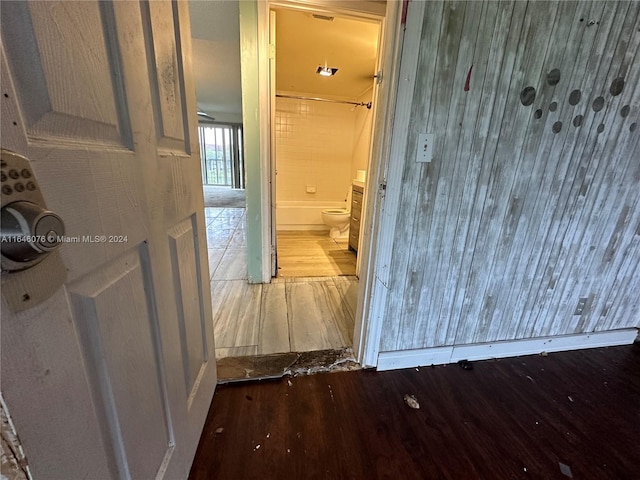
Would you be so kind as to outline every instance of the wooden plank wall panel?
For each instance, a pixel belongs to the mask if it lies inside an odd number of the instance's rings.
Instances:
[[[525,271],[524,276],[509,293],[511,298],[515,296],[514,310],[523,312],[523,319],[519,324],[515,336],[519,338],[531,336],[532,327],[528,321],[536,299],[536,292],[532,290],[534,285],[547,289],[554,289],[557,278],[548,267],[549,258],[551,251],[546,242],[558,236],[564,204],[567,200],[571,182],[564,182],[568,171],[575,171],[579,156],[574,154],[583,143],[582,136],[587,130],[566,125],[562,140],[558,139],[552,144],[538,151],[536,162],[547,162],[548,157],[553,156],[556,160],[549,165],[535,193],[535,204],[546,201],[551,208],[537,209],[532,213],[526,237],[530,239],[531,254],[520,258],[518,266],[519,271]],[[598,35],[607,33],[607,29],[585,29],[580,27],[582,31],[582,37],[571,77],[569,90],[583,91],[592,84],[596,69],[589,58],[599,59],[599,55],[589,56]],[[579,4],[587,9],[578,8],[579,19],[599,17],[603,14],[604,3],[592,3]],[[561,108],[568,108],[569,117],[573,119],[582,112],[582,105],[572,107],[565,102]],[[546,276],[546,285],[542,280]]]
[[[395,272],[407,271],[408,266],[408,256],[411,244],[406,248],[394,248],[399,239],[410,241],[412,234],[412,227],[416,212],[415,208],[420,176],[420,165],[412,162],[405,162],[402,178],[402,192],[400,197],[398,210],[405,213],[398,216],[393,252],[390,262],[389,287],[389,292],[402,291],[405,285],[405,275],[399,275]],[[432,81],[435,70],[435,62],[440,45],[438,41],[442,22],[446,19],[442,2],[434,2],[429,5],[430,14],[425,16],[421,38],[421,45],[430,45],[431,49],[421,48],[417,71],[421,74],[416,76],[415,85],[415,91],[424,90],[427,84]],[[382,350],[389,349],[394,349],[400,331],[408,331],[409,326],[405,324],[407,316],[398,315],[398,312],[403,311],[403,295],[389,295],[387,311],[396,318],[391,322],[388,312],[385,319],[381,341]],[[411,118],[415,121],[425,124],[434,95],[430,98],[425,98],[423,102],[413,102],[411,109]],[[411,129],[409,133],[409,142],[407,151],[408,159],[416,154],[415,146],[417,139],[415,129]],[[392,161],[401,161],[401,159],[392,159]]]
[[[440,331],[433,344],[453,344],[462,310],[468,306],[469,298],[466,294],[466,284],[468,277],[460,272],[469,271],[474,257],[474,249],[468,246],[468,239],[477,239],[481,217],[474,214],[476,208],[481,208],[487,197],[487,186],[492,173],[492,164],[482,160],[494,155],[498,144],[500,130],[496,127],[504,111],[507,97],[498,93],[509,89],[510,76],[503,72],[513,72],[515,55],[507,53],[507,46],[518,40],[519,28],[523,21],[527,6],[523,1],[500,9],[500,21],[496,24],[491,41],[491,54],[484,73],[485,85],[480,96],[480,120],[476,124],[469,156],[471,161],[467,171],[461,208],[458,214],[457,228],[453,241],[458,251],[452,257],[449,274],[452,279],[448,280],[447,288],[454,293],[451,297],[453,302],[448,311],[446,301],[442,319],[452,318],[452,322],[446,322],[447,328]],[[483,73],[477,70],[476,79]],[[461,264],[460,268],[454,267]]]
[[[442,248],[442,238],[449,234],[448,227],[455,227],[454,223],[445,222],[446,214],[440,216],[434,211],[430,211],[426,206],[434,202],[442,205],[443,210],[449,211],[458,201],[462,183],[441,183],[440,179],[460,176],[460,163],[454,161],[429,164],[423,171],[423,175],[427,175],[432,185],[428,198],[419,198],[418,213],[414,227],[415,246],[410,263],[415,266],[422,264],[422,283],[431,286],[428,290],[421,289],[419,285],[413,285],[420,293],[417,310],[416,327],[409,335],[423,331],[429,327],[425,313],[431,309],[435,312],[439,310],[442,297],[440,292],[444,285],[439,282],[433,282],[433,275],[437,269],[430,266],[440,264],[446,253]],[[481,58],[483,52],[476,49],[476,40],[481,30],[494,22],[493,12],[480,2],[471,2],[465,8],[464,22],[459,24],[460,31],[452,31],[452,41],[447,44],[446,53],[450,50],[454,52],[458,49],[455,39],[460,38],[459,53],[451,55],[455,63],[451,72],[445,70],[437,73],[441,85],[448,85],[447,92],[438,97],[433,114],[433,123],[435,130],[445,127],[442,148],[443,156],[454,159],[464,130],[456,127],[473,116],[466,109],[466,103],[457,101],[458,91],[463,91],[467,70],[473,62],[474,53]],[[436,241],[430,242],[420,241],[429,234]],[[454,25],[455,17],[444,28],[449,28]],[[454,72],[454,82],[449,80]]]
[[[524,109],[519,101],[515,100],[516,107],[529,116],[528,125],[524,133],[524,144],[513,153],[518,157],[518,167],[510,189],[509,210],[502,221],[499,244],[492,259],[491,273],[487,276],[488,280],[487,290],[494,299],[495,310],[487,328],[487,337],[501,336],[512,339],[515,324],[503,320],[503,315],[512,309],[509,297],[513,289],[503,289],[502,278],[497,272],[512,271],[515,278],[521,279],[526,271],[518,262],[526,257],[518,247],[526,241],[528,228],[532,225],[531,216],[527,214],[540,198],[536,198],[536,194],[544,183],[544,174],[555,162],[547,162],[552,150],[562,144],[561,134],[568,132],[567,128],[557,134],[552,131],[551,125],[561,116],[559,112],[569,103],[557,100],[567,98],[570,82],[565,81],[555,85],[548,85],[547,74],[549,70],[561,66],[563,71],[571,72],[573,59],[577,57],[577,50],[584,28],[579,27],[579,19],[584,17],[590,5],[561,2],[558,8],[546,47],[546,59],[541,55],[544,62],[534,83],[538,91],[534,105],[529,109]],[[539,107],[543,111],[544,121],[536,120],[530,110]],[[571,18],[570,28],[561,20]],[[557,104],[555,112],[551,111],[553,101]],[[567,45],[562,49],[554,48],[555,45]],[[503,140],[503,146],[509,144]],[[519,94],[514,89],[511,93]],[[519,135],[516,128],[515,135]]]
[[[535,306],[532,312],[533,336],[554,334],[554,329],[571,332],[576,331],[576,323],[580,316],[572,315],[579,298],[588,298],[591,304],[591,292],[579,289],[582,277],[589,272],[576,272],[581,269],[579,252],[585,252],[595,247],[590,242],[591,236],[586,232],[597,227],[597,222],[588,217],[593,209],[602,180],[601,173],[605,170],[616,172],[615,158],[604,158],[601,145],[606,135],[598,133],[598,126],[607,122],[605,115],[609,105],[599,112],[594,112],[591,107],[598,96],[604,95],[608,87],[606,79],[617,43],[625,40],[621,38],[621,28],[627,15],[629,3],[608,3],[602,15],[601,28],[592,51],[592,60],[586,69],[595,74],[584,86],[580,111],[584,113],[584,120],[573,156],[578,156],[577,170],[568,172],[564,181],[571,184],[564,210],[561,214],[559,233],[553,238],[547,236],[547,246],[553,242],[549,266],[557,278],[554,287],[539,291]],[[617,101],[608,94],[607,104]],[[610,119],[609,128],[619,126],[617,121],[613,126]],[[546,321],[549,317],[554,319],[553,323]],[[607,242],[603,239],[593,239],[599,242]],[[614,145],[617,151],[622,145]],[[611,216],[606,221],[615,221]]]
[[[640,326],[638,307],[631,297],[640,284],[640,207],[638,147],[639,130],[630,126],[639,119],[640,102],[639,84],[640,2],[433,2],[426,8],[421,33],[421,45],[400,198],[400,212],[396,226],[381,351],[387,351],[524,338]],[[424,132],[435,133],[434,162],[423,164],[415,163],[417,134]],[[519,98],[526,85],[537,89],[533,104],[525,107]],[[613,95],[611,84],[618,78],[625,78],[621,94]],[[581,314],[573,315],[580,298],[587,302]],[[560,69],[560,81],[554,82],[548,75],[554,69]],[[471,64],[473,68],[468,92],[463,87]],[[579,102],[568,102],[574,90],[581,92]],[[602,97],[603,109],[592,107]]]

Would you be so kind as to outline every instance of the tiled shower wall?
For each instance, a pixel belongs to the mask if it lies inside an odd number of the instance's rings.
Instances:
[[[330,202],[345,201],[355,170],[353,162],[356,121],[360,110],[370,111],[363,107],[355,108],[351,105],[293,99],[277,97],[276,102],[276,166],[277,170],[276,201],[307,201]],[[306,185],[315,185],[317,193],[306,193]],[[358,142],[367,146],[369,142],[359,138]],[[361,130],[364,119],[358,122]],[[363,132],[358,132],[360,138]]]

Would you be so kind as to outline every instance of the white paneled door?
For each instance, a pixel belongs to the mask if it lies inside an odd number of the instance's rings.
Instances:
[[[190,34],[187,3],[157,0],[152,2],[84,1],[2,2],[2,119],[2,147],[27,157],[48,207],[66,222],[66,238],[56,254],[65,268],[66,280],[45,300],[36,302],[38,295],[23,295],[24,309],[11,308],[6,296],[18,288],[47,290],[59,275],[48,270],[52,262],[44,262],[21,274],[3,274],[2,332],[2,390],[35,479],[178,479],[187,477],[215,386],[216,376],[194,91],[190,60]]]

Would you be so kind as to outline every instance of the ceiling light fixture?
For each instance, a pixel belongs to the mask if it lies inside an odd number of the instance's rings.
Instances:
[[[198,110],[197,113],[198,116],[206,119],[211,121],[215,121],[215,118],[210,116],[204,112]]]
[[[329,67],[325,66],[318,66],[316,73],[322,76],[329,77],[335,75],[335,74],[338,70],[338,68]]]
[[[329,21],[333,21],[335,17],[331,16],[324,15],[313,13],[312,16],[317,19],[322,20]]]

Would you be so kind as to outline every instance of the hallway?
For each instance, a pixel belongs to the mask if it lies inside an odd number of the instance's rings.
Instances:
[[[358,289],[358,280],[354,275],[311,277],[273,278],[271,284],[247,284],[246,255],[245,208],[205,208],[215,341],[217,358],[288,352],[293,351],[297,352],[351,347],[353,343],[354,320]]]

